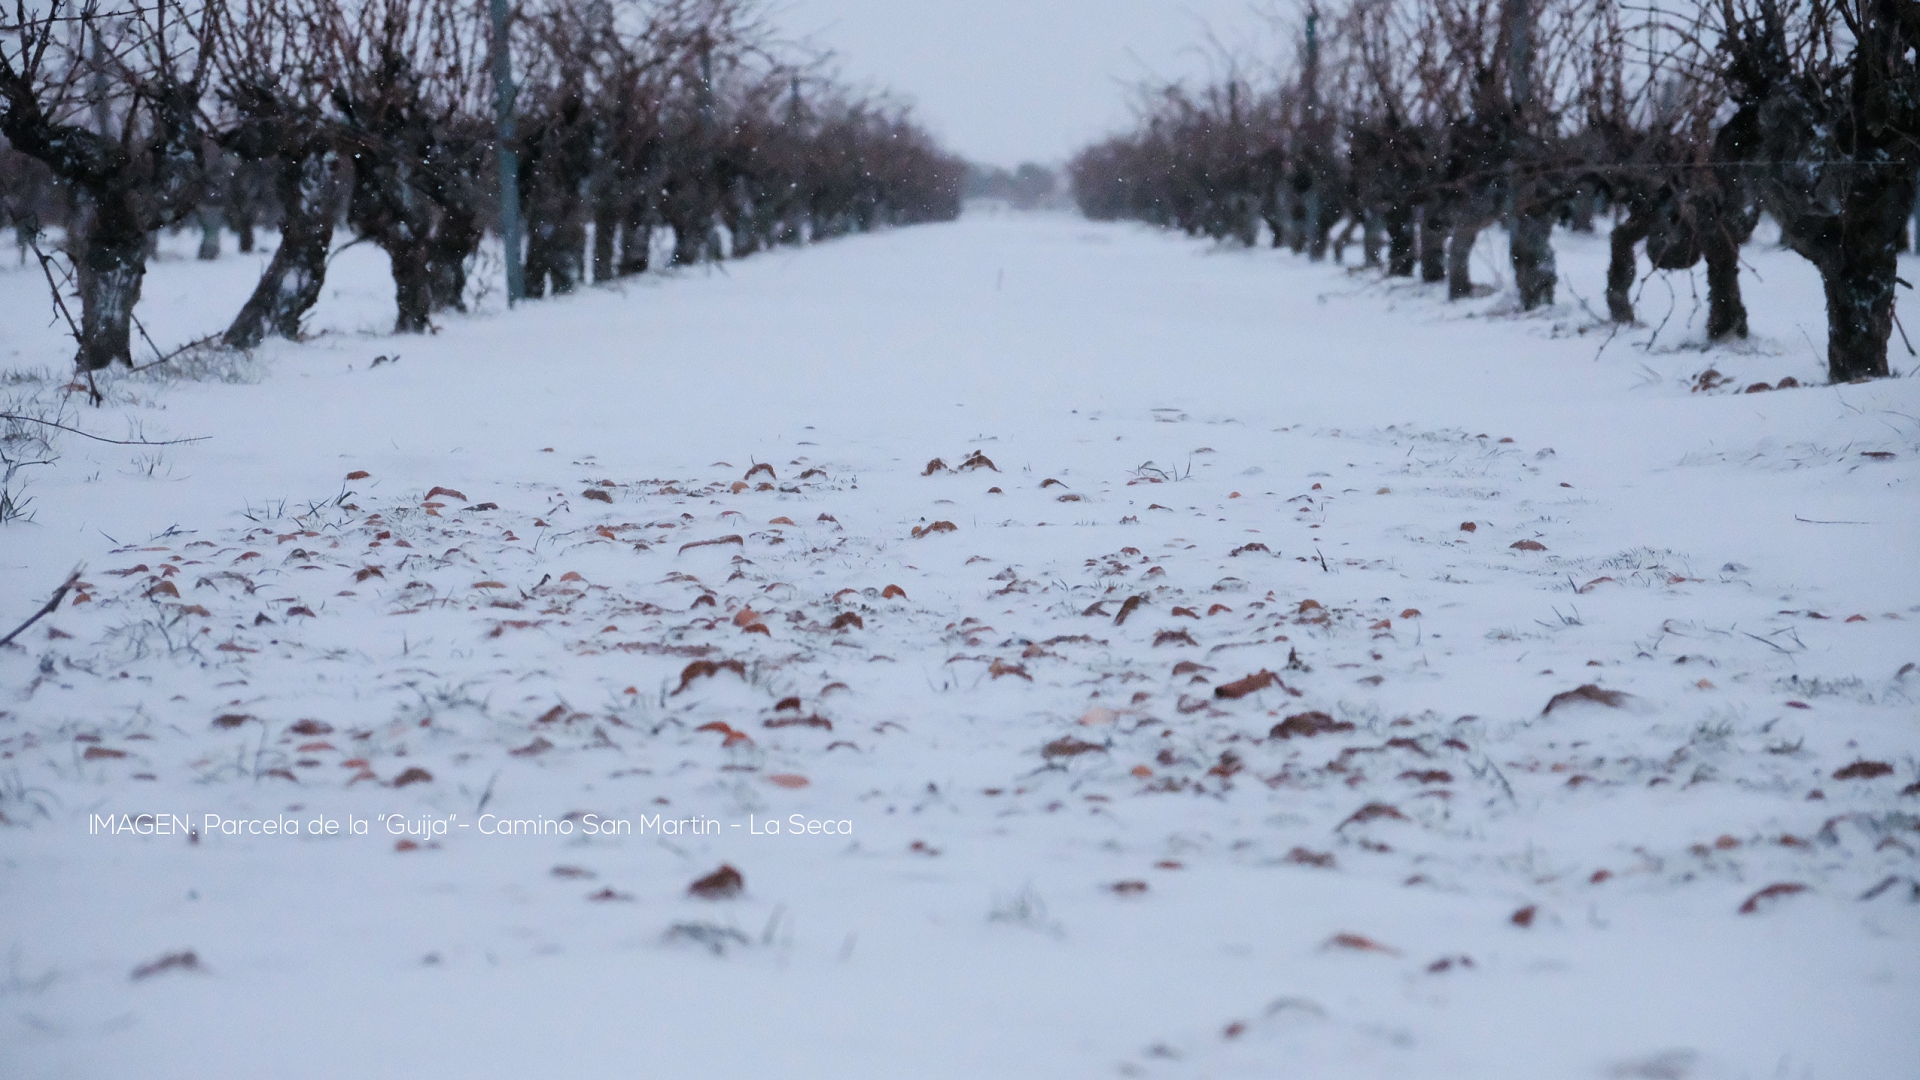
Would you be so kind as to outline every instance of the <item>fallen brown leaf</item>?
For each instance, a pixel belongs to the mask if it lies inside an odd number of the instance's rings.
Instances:
[[[1325,734],[1350,732],[1356,729],[1352,722],[1336,721],[1327,713],[1315,710],[1292,715],[1270,729],[1269,738],[1310,737]]]
[[[1217,698],[1237,699],[1282,682],[1278,675],[1268,670],[1261,670],[1237,680],[1216,686],[1213,693]]]
[[[1800,893],[1808,890],[1808,886],[1800,883],[1787,882],[1773,884],[1759,890],[1744,901],[1737,911],[1742,914],[1754,914],[1759,910],[1762,902],[1784,896]]]
[[[744,546],[744,538],[737,534],[731,534],[714,539],[686,543],[680,547],[679,552],[683,553],[691,549],[708,546],[731,544]]]
[[[1891,774],[1894,770],[1889,763],[1860,759],[1836,771],[1833,775],[1834,780],[1844,780],[1869,779]]]
[[[744,876],[729,864],[724,864],[710,874],[700,878],[689,885],[689,893],[700,898],[711,900],[729,899],[738,895],[744,888]]]
[[[1624,692],[1603,689],[1593,684],[1584,684],[1574,689],[1554,695],[1543,710],[1542,715],[1547,715],[1557,707],[1583,702],[1590,702],[1616,708],[1621,707],[1631,698]]]
[[[1078,739],[1072,736],[1064,736],[1043,746],[1041,753],[1046,758],[1071,757],[1087,753],[1096,752],[1107,753],[1107,747]]]
[[[1366,951],[1377,952],[1389,955],[1400,955],[1399,950],[1380,943],[1363,935],[1346,932],[1334,935],[1326,944],[1326,947],[1347,949],[1357,951]]]
[[[137,981],[172,970],[201,970],[201,965],[194,951],[186,950],[179,952],[165,955],[153,961],[135,967],[131,973],[131,978]]]

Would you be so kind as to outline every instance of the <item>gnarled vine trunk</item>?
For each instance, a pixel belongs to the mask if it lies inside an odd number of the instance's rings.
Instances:
[[[249,298],[223,336],[224,344],[236,348],[254,348],[270,335],[297,341],[304,316],[318,300],[323,287],[336,216],[333,192],[335,156],[323,143],[279,158],[275,163],[275,185],[281,208],[281,243]]]

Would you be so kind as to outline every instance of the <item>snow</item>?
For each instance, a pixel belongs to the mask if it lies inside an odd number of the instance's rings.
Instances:
[[[340,251],[309,342],[191,368],[108,377],[106,408],[80,406],[35,267],[0,271],[2,393],[106,438],[206,439],[156,448],[58,437],[58,463],[24,470],[34,519],[0,527],[0,633],[32,613],[78,563],[87,587],[0,654],[0,888],[8,969],[0,985],[0,1076],[393,1076],[1892,1077],[1920,1059],[1920,668],[1919,381],[1734,393],[1754,381],[1822,382],[1824,316],[1813,270],[1768,242],[1747,249],[1752,341],[1704,350],[1704,282],[1656,273],[1641,290],[1642,326],[1614,335],[1580,303],[1601,298],[1606,239],[1559,234],[1561,303],[1520,316],[1507,289],[1451,306],[1438,286],[1059,215],[979,214],[500,310],[497,288],[428,337],[395,338],[383,260],[365,244]],[[139,315],[162,350],[222,327],[266,254],[195,263],[180,237],[149,276]],[[140,813],[342,823],[339,835],[126,835],[89,828]],[[571,835],[479,835],[480,814],[572,826]],[[726,863],[745,875],[739,897],[701,900],[687,886]],[[1283,739],[1269,729],[1310,710],[1353,728]],[[651,816],[719,822],[709,833],[639,834]],[[758,834],[796,814],[852,835]],[[581,813],[635,823],[635,835],[584,836]],[[1261,670],[1279,679],[1238,699],[1213,690]],[[1476,273],[1493,281],[1505,249],[1489,234]],[[191,949],[195,962],[135,978],[134,969]],[[1887,762],[1889,774],[1836,780],[1855,761]],[[1621,699],[1548,701],[1589,684]],[[1710,364],[1732,382],[1691,392]]]

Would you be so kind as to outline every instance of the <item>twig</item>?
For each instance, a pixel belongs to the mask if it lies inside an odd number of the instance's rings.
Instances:
[[[1910,356],[1919,355],[1915,350],[1911,342],[1908,338],[1896,310],[1891,313],[1895,326],[1899,329],[1903,342],[1906,346],[1909,352]]]
[[[78,345],[84,345],[84,337],[66,305],[58,283],[54,279],[52,268],[52,257],[47,255],[39,248],[36,237],[28,237],[25,243],[34,253],[47,279],[57,309],[68,325],[71,334]]]
[[[1828,524],[1870,525],[1875,523],[1861,521],[1808,519],[1795,514],[1795,520],[1805,523]]]
[[[52,268],[52,258],[40,250],[36,237],[28,237],[25,242],[34,253],[46,277],[57,311],[66,322],[79,350],[84,354],[85,338],[65,302],[59,283],[55,281]],[[98,407],[105,400],[95,383],[91,368],[86,369],[90,403]]]
[[[79,582],[81,570],[77,568],[62,585],[57,588],[48,602],[19,626],[0,640],[0,646],[5,646],[42,617],[57,609],[64,597]]]
[[[157,358],[161,356],[160,350],[146,330],[136,314],[129,311],[129,317],[133,325],[138,331],[142,338],[153,352]]]
[[[160,446],[190,443],[208,440],[209,436],[193,437],[160,441],[142,440],[116,440],[95,435],[63,424],[34,417],[0,412],[0,420],[26,421],[39,423],[97,441],[119,445],[137,445]]]
[[[129,373],[135,373],[143,371],[167,362],[189,351],[207,344],[220,337],[221,333],[213,333],[187,343],[164,355],[160,355],[154,360],[146,364],[130,368]]]

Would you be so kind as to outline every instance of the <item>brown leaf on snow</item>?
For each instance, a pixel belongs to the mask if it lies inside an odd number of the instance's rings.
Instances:
[[[250,714],[223,714],[215,718],[212,722],[215,727],[225,729],[231,729],[236,728],[256,718]]]
[[[1465,521],[1460,524],[1459,531],[1472,533],[1477,531],[1477,523],[1470,521]]]
[[[1157,647],[1164,645],[1181,645],[1194,646],[1198,644],[1185,629],[1158,631],[1152,646]]]
[[[743,477],[743,481],[751,481],[755,475],[764,472],[770,481],[778,479],[771,465],[767,463],[759,463],[752,466]]]
[[[1757,891],[1743,902],[1737,911],[1742,914],[1753,914],[1759,911],[1763,901],[1767,901],[1780,897],[1807,891],[1809,886],[1793,882],[1772,884]]]
[[[1537,905],[1529,904],[1512,913],[1509,921],[1513,924],[1522,928],[1530,928],[1537,913]]]
[[[791,518],[784,516],[779,516],[769,520],[769,525],[782,525],[793,526],[797,524]]]
[[[938,520],[924,527],[914,527],[911,532],[912,538],[919,538],[937,533],[948,533],[957,531],[957,526],[951,521]]]
[[[1080,612],[1081,616],[1093,616],[1106,617],[1108,614],[1104,607],[1105,601],[1097,601]]]
[[[153,961],[135,967],[131,973],[131,978],[136,981],[144,979],[172,970],[201,970],[201,965],[194,951],[187,950],[165,955]]]
[[[1337,721],[1325,712],[1314,710],[1290,716],[1270,729],[1269,738],[1309,737],[1324,734],[1350,732],[1355,730],[1355,725],[1350,722]]]
[[[1510,545],[1511,549],[1527,551],[1544,551],[1548,549],[1544,545],[1531,539],[1523,539]]]
[[[789,727],[810,727],[819,728],[829,731],[833,729],[832,721],[815,714],[802,717],[776,717],[765,720],[763,726],[774,729]]]
[[[587,499],[611,504],[613,500],[610,494],[604,490],[596,488],[589,488],[581,492],[582,497]]]
[[[126,752],[122,750],[98,746],[89,746],[82,756],[84,760],[91,761],[109,759],[122,759],[128,756]]]
[[[1574,689],[1554,695],[1543,710],[1541,715],[1547,715],[1558,707],[1584,702],[1590,702],[1614,708],[1622,707],[1631,697],[1624,692],[1603,689],[1593,684],[1584,684]]]
[[[881,595],[883,599],[889,599],[898,598],[904,600],[908,598],[906,591],[899,586],[894,584],[890,584],[883,590]]]
[[[596,876],[594,872],[584,868],[568,865],[555,865],[550,872],[552,876],[564,879],[590,879]]]
[[[957,469],[964,470],[976,470],[983,467],[995,472],[999,471],[993,462],[982,453],[975,450]]]
[[[830,625],[830,629],[838,630],[850,627],[857,629],[864,629],[864,622],[860,615],[852,612],[845,612],[837,615]]]
[[[738,895],[744,888],[744,876],[729,864],[724,864],[713,872],[691,883],[688,890],[690,894],[704,899],[713,900],[729,899]]]
[[[680,547],[679,552],[683,553],[694,548],[717,545],[732,544],[744,546],[744,538],[737,534],[731,534],[714,539],[687,543]]]
[[[997,679],[1003,676],[1015,676],[1025,679],[1029,682],[1033,681],[1031,676],[1025,669],[1023,665],[1005,663],[996,657],[991,663],[989,671],[993,679]]]
[[[764,617],[748,607],[742,609],[733,616],[732,621],[735,626],[744,627],[756,623],[764,621]]]
[[[1039,487],[1043,490],[1051,486],[1065,486],[1062,481],[1052,478],[1046,478]]]
[[[797,789],[809,786],[810,782],[807,777],[796,774],[771,774],[767,778],[769,782],[780,787],[790,789]]]
[[[403,787],[414,783],[431,782],[433,778],[431,773],[427,769],[415,766],[402,771],[392,782],[393,787]]]
[[[462,492],[447,487],[435,486],[426,494],[424,501],[430,500],[443,495],[464,502],[468,497]]]
[[[163,580],[146,591],[145,596],[150,597],[165,595],[177,598],[181,595],[176,586],[170,581]]]
[[[1261,670],[1237,680],[1216,686],[1214,690],[1215,697],[1229,699],[1237,699],[1281,682],[1279,676],[1268,670]]]
[[[384,581],[384,574],[381,568],[377,566],[366,566],[355,572],[354,578],[356,582],[364,582],[369,579],[375,577],[381,577]]]
[[[1335,856],[1331,853],[1314,852],[1303,847],[1295,846],[1283,859],[1285,863],[1328,869],[1335,868]]]
[[[365,470],[354,470],[346,475],[345,479],[349,481],[364,479],[369,478],[371,474]]]
[[[1122,625],[1133,611],[1145,603],[1145,594],[1137,594],[1126,599],[1123,603],[1120,610],[1114,620],[1114,625]]]
[[[1123,896],[1141,895],[1148,891],[1149,887],[1145,881],[1135,879],[1115,882],[1108,887],[1116,894]]]
[[[720,661],[696,660],[688,664],[682,671],[680,686],[672,693],[677,694],[685,690],[693,679],[701,677],[713,677],[723,670],[730,670],[743,679],[748,675],[742,661],[729,659]]]
[[[509,750],[510,756],[527,757],[533,757],[552,749],[554,744],[543,737],[536,736],[530,743],[525,746]]]
[[[1360,824],[1379,819],[1398,820],[1402,821],[1407,820],[1406,816],[1395,807],[1388,804],[1377,802],[1370,802],[1351,815],[1336,827],[1336,831],[1352,824]]]
[[[1196,619],[1200,618],[1199,614],[1190,608],[1184,607],[1174,607],[1171,612],[1171,615],[1177,617],[1182,616]]]
[[[332,733],[334,729],[331,725],[315,719],[308,718],[300,720],[289,726],[288,731],[293,734],[308,737],[320,736]]]
[[[924,476],[929,476],[937,472],[945,472],[950,471],[948,467],[942,459],[936,457],[928,462],[922,474]]]
[[[1890,774],[1894,771],[1889,763],[1860,759],[1836,771],[1832,779],[1841,780],[1870,779]]]
[[[1400,955],[1399,950],[1373,940],[1363,935],[1348,932],[1344,932],[1331,937],[1324,947],[1339,948],[1357,951],[1378,952],[1389,955]]]
[[[758,633],[771,638],[771,631],[764,623],[756,622],[742,627],[741,629],[743,633]]]
[[[1041,751],[1043,757],[1049,759],[1074,756],[1094,752],[1107,753],[1107,747],[1070,736],[1064,736],[1045,745]]]

